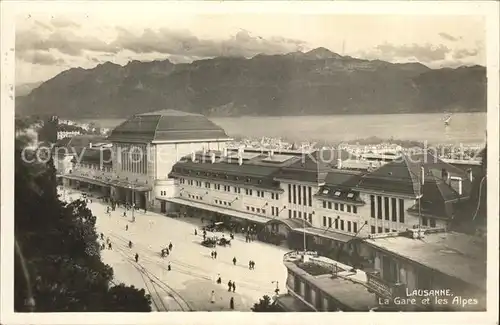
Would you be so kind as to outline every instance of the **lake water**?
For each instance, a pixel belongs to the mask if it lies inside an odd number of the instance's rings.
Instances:
[[[487,120],[486,113],[458,113],[453,115],[449,126],[444,126],[444,114],[400,114],[378,115],[348,115],[314,116],[258,117],[235,117],[211,118],[215,123],[224,128],[229,136],[257,138],[264,137],[279,137],[291,141],[314,141],[330,143],[375,137],[383,139],[391,139],[427,141],[431,143],[467,144],[468,145],[484,143]],[[95,122],[102,127],[111,128],[115,127],[126,119],[101,119],[97,120],[80,120],[87,122]]]

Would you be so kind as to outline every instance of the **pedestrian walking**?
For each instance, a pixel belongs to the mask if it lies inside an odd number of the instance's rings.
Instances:
[[[214,251],[211,251],[211,258],[214,259]]]
[[[108,249],[111,250],[112,250],[112,245],[110,241],[108,244]]]
[[[233,265],[236,265],[237,260],[236,259],[234,256],[233,258],[232,262],[233,260]]]
[[[252,270],[256,269],[255,268],[255,263],[256,262],[252,261]]]
[[[212,289],[211,296],[211,302],[212,304],[215,303],[215,293]]]
[[[128,245],[130,249],[131,249],[133,245],[131,241],[129,241]]]
[[[125,230],[128,231],[128,225],[126,225]]]
[[[168,248],[171,252],[173,247],[173,246],[171,242],[170,241]]]
[[[108,236],[106,239],[106,243],[108,243],[109,245],[110,241],[109,237]]]
[[[251,271],[252,267],[252,262],[250,259],[249,264],[249,268]]]
[[[161,257],[164,258],[165,256],[165,249],[162,249],[161,252]]]
[[[167,267],[168,271],[171,271],[171,263],[169,262]]]
[[[228,285],[228,292],[230,292],[232,288],[232,284],[231,280],[229,280]]]
[[[234,310],[234,297],[231,297],[230,299],[230,303],[229,303],[231,311],[232,310]]]
[[[194,235],[197,236],[197,229],[194,230]]]
[[[217,284],[221,284],[222,280],[221,281],[221,277],[219,273],[216,283],[217,281]]]
[[[217,259],[217,251],[214,251],[214,259]]]
[[[138,263],[139,257],[138,253],[135,254],[135,259],[136,263]]]
[[[126,217],[126,211],[123,212],[123,217]]]
[[[104,240],[104,237],[103,233],[100,233],[100,236],[101,240]]]
[[[232,284],[232,290],[234,294],[236,287],[234,280]]]

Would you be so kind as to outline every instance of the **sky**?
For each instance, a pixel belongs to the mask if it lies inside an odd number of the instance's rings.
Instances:
[[[393,62],[419,62],[432,68],[451,67],[479,64],[486,65],[485,43],[486,37],[484,17],[477,15],[409,15],[379,14],[375,15],[326,13],[268,12],[240,12],[226,13],[213,11],[179,12],[164,4],[107,2],[99,5],[38,7],[34,6],[18,8],[15,18],[16,85],[47,80],[63,71],[73,67],[91,68],[108,61],[123,65],[132,60],[147,61],[168,59],[175,63],[180,63],[223,55],[251,57],[258,54],[278,54],[324,47],[339,54],[370,60],[377,59]]]

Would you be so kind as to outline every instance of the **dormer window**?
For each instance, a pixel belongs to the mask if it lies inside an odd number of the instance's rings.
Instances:
[[[333,194],[337,197],[339,197],[341,194],[341,192],[339,191],[337,191]]]
[[[322,194],[328,194],[329,193],[329,189],[328,188],[324,188],[326,189],[323,189]]]
[[[246,182],[250,182],[250,178],[248,178],[247,177]]]
[[[195,173],[198,175],[200,175],[200,172]]]
[[[354,193],[348,193],[347,197],[349,198],[353,198],[354,197]]]
[[[229,178],[228,175],[225,175],[225,178],[228,179]]]
[[[262,184],[262,180],[259,179],[258,182],[260,184]]]
[[[237,180],[239,180],[239,177],[237,176],[234,178]]]

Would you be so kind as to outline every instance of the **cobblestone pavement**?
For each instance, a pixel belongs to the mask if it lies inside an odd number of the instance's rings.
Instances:
[[[106,205],[93,197],[92,203],[87,204],[97,218],[96,226],[98,234],[102,232],[112,242],[112,250],[102,250],[103,261],[114,268],[115,283],[123,283],[145,289],[152,296],[152,308],[159,311],[169,310],[174,311],[186,310],[203,311],[218,311],[229,310],[229,299],[234,296],[235,310],[247,311],[265,294],[272,296],[278,280],[281,292],[285,292],[286,271],[282,259],[286,249],[259,242],[246,243],[244,237],[237,235],[228,247],[217,247],[218,259],[212,259],[210,254],[213,249],[201,245],[202,238],[200,229],[201,221],[194,218],[173,219],[157,213],[140,211],[135,213],[136,221],[132,222],[131,211],[127,212],[127,217],[123,217],[124,208],[117,208],[110,216],[106,214]],[[173,249],[168,257],[161,258],[159,251],[172,241]],[[80,198],[80,192],[65,189],[66,200]],[[236,282],[236,292],[228,292],[228,280]],[[250,259],[255,261],[255,270],[249,270],[248,263]],[[222,279],[222,284],[215,284],[219,273]],[[211,303],[211,291],[215,291],[215,302]],[[139,254],[139,261],[135,264],[134,255]],[[128,240],[133,242],[133,248],[128,247]],[[234,256],[238,260],[235,266],[232,261]],[[198,227],[198,236],[194,235],[194,229]],[[170,262],[171,271],[166,270]]]

